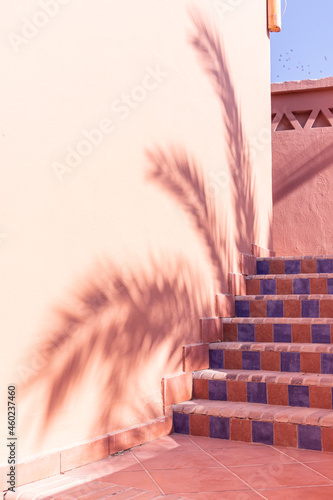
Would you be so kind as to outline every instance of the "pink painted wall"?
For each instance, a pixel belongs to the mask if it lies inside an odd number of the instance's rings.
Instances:
[[[1,302],[1,402],[6,400],[6,384],[17,384],[19,458],[65,447],[162,415],[161,377],[181,372],[181,345],[199,341],[199,317],[214,315],[214,293],[227,291],[227,272],[239,270],[239,252],[250,253],[252,242],[271,249],[271,182],[269,40],[266,28],[266,4],[261,0],[242,2],[225,10],[218,2],[181,0],[57,1],[54,13],[43,15],[43,9],[31,0],[0,5],[1,25],[1,177],[1,245],[0,272],[3,291]],[[6,432],[4,406],[0,430]],[[1,464],[6,458],[6,450],[2,449]]]
[[[309,80],[272,85],[272,144],[273,166],[273,233],[274,249],[278,255],[311,255],[333,254],[333,205],[331,193],[333,188],[333,77],[319,80]]]

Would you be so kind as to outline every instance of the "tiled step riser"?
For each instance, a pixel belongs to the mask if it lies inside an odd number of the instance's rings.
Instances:
[[[236,317],[268,317],[275,318],[279,317],[292,318],[298,317],[303,318],[333,318],[333,300],[325,299],[292,298],[288,299],[240,299],[236,297],[235,303]]]
[[[333,259],[329,258],[295,259],[291,260],[282,258],[280,259],[275,259],[257,260],[257,274],[265,275],[270,274],[295,274],[318,273],[333,273]]]
[[[216,380],[194,379],[193,384],[194,398],[221,401],[243,402],[300,407],[332,409],[332,397],[333,387],[300,385],[259,382],[252,382],[229,380]]]
[[[173,418],[174,426],[174,432],[190,435],[197,435],[230,440],[279,446],[286,446],[303,449],[322,451],[333,451],[332,429],[313,425],[306,425],[281,422],[266,422],[253,419],[253,420],[195,414],[186,414],[174,412]]]
[[[286,278],[279,278],[265,279],[255,278],[247,279],[246,284],[246,293],[249,295],[293,295],[291,294],[299,295],[303,294],[307,295],[312,294],[333,294],[333,278],[324,278],[320,277],[316,278]]]
[[[329,324],[287,324],[249,323],[223,323],[223,340],[227,342],[276,342],[299,343],[322,343],[326,344],[333,343],[333,325]]]
[[[258,370],[278,371],[285,372],[299,372],[325,374],[333,374],[333,354],[324,352],[296,352],[269,350],[254,351],[233,349],[217,349],[209,351],[209,368],[214,369]]]

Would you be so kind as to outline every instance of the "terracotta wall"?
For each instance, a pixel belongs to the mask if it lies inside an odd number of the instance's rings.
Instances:
[[[199,340],[199,317],[214,315],[214,293],[227,291],[227,272],[238,272],[239,252],[250,252],[252,243],[271,249],[271,187],[269,39],[266,28],[266,1],[218,2],[201,0],[41,1],[28,0],[0,5],[1,25],[1,197],[1,244],[0,273],[3,292],[1,302],[1,401],[6,401],[6,384],[17,384],[19,459],[53,449],[57,449],[149,420],[162,414],[161,377],[181,372],[181,345]],[[2,404],[1,432],[6,433],[5,408]],[[7,452],[2,447],[1,463],[6,462]]]
[[[333,203],[331,194],[333,190],[333,77],[319,80],[309,80],[272,85],[272,143],[273,165],[273,233],[274,249],[278,255],[324,255],[333,253]]]

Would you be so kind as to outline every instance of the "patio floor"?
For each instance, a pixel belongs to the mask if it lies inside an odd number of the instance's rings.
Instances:
[[[183,499],[212,500],[220,499],[227,500],[280,500],[284,498],[291,500],[331,500],[333,496],[333,453],[329,453],[238,442],[176,434],[172,434],[106,459],[75,469],[64,474],[17,488],[16,493],[8,493],[5,499],[36,500],[48,499],[67,500],[78,499],[82,500],[123,499],[136,498],[142,500],[167,498],[171,500]]]

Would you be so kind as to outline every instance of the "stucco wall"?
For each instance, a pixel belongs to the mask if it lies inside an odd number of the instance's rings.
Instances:
[[[19,459],[48,450],[56,449],[145,421],[162,414],[161,376],[181,372],[181,344],[199,341],[198,318],[213,315],[214,293],[227,291],[227,272],[237,272],[239,252],[250,252],[252,242],[271,249],[271,187],[269,43],[266,27],[266,1],[254,0],[235,3],[196,0],[125,0],[29,1],[1,4],[1,158],[1,245],[0,272],[3,292],[1,303],[1,401],[6,401],[6,385],[17,384]],[[6,432],[5,409],[2,405],[1,432]],[[1,462],[6,460],[6,450],[2,449]]]
[[[272,84],[272,118],[273,190],[273,233],[274,249],[278,255],[312,255],[333,254],[333,202],[331,194],[333,189],[333,77],[319,80]]]

